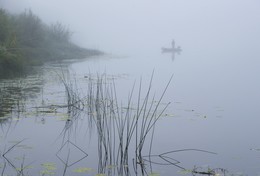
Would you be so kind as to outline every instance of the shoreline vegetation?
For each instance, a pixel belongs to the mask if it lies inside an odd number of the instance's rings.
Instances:
[[[0,8],[0,79],[3,78],[19,76],[24,74],[33,68],[33,66],[41,65],[46,62],[60,60],[69,59],[84,58],[96,55],[104,54],[102,52],[94,49],[89,49],[83,48],[71,42],[71,37],[73,33],[64,25],[59,22],[49,25],[46,24],[37,16],[30,10],[26,10],[22,13],[14,15],[9,13],[4,9]]]

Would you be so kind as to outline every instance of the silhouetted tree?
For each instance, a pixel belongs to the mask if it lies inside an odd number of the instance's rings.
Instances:
[[[39,17],[33,14],[31,10],[26,10],[21,14],[19,15],[14,17],[14,25],[17,37],[17,39],[20,44],[28,46],[33,47],[39,46],[41,42],[44,38],[44,30],[43,24],[39,18]]]
[[[52,24],[50,28],[52,37],[56,40],[60,41],[69,42],[70,39],[72,35],[72,33],[67,27],[63,25],[59,22],[58,22],[54,24]]]
[[[84,49],[70,42],[70,40],[72,33],[69,28],[63,25],[59,22],[51,25],[47,25],[42,22],[39,17],[34,14],[31,10],[26,10],[22,13],[17,15],[12,15],[8,13],[3,9],[0,8],[0,78],[4,75],[11,75],[16,72],[20,73],[19,72],[23,70],[28,66],[37,65],[49,60],[65,59],[72,58],[83,58],[87,56],[96,54],[100,54],[100,52],[96,52],[93,50]]]
[[[10,36],[10,26],[8,16],[5,10],[1,9],[0,10],[0,25],[1,23],[0,28],[0,45],[5,46]]]

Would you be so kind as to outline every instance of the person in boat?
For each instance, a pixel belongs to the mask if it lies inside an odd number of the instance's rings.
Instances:
[[[172,48],[175,49],[175,41],[173,39],[172,41],[171,45],[172,43]]]

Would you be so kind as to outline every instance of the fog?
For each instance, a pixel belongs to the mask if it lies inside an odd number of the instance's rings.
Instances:
[[[150,80],[151,71],[155,70],[153,85],[157,92],[163,92],[164,86],[173,73],[174,77],[165,96],[165,101],[172,102],[167,112],[176,114],[172,118],[168,117],[157,123],[162,123],[162,127],[156,129],[158,144],[157,148],[153,146],[160,153],[177,149],[194,148],[209,150],[219,153],[220,160],[213,163],[213,167],[230,169],[235,172],[243,172],[249,175],[256,175],[260,173],[259,162],[259,153],[252,153],[260,151],[260,143],[257,139],[259,130],[260,70],[260,0],[254,0],[115,0],[58,0],[52,1],[44,0],[0,0],[0,6],[12,13],[19,13],[29,8],[46,23],[50,24],[58,21],[67,26],[73,31],[72,41],[81,46],[100,50],[115,55],[104,55],[99,58],[89,59],[73,63],[68,67],[78,76],[78,80],[84,82],[90,73],[101,73],[105,72],[117,77],[116,82],[118,87],[116,96],[125,98],[134,81],[141,76],[143,80]],[[53,90],[60,92],[60,85],[50,74],[47,69],[44,88],[46,97],[55,100],[55,96],[60,98],[60,94],[54,94]],[[161,54],[161,47],[170,48],[173,38],[177,46],[181,46],[182,50],[181,54],[172,59],[171,55],[176,52]],[[57,133],[56,124],[47,123],[50,127],[49,133]],[[195,160],[202,157],[195,158],[186,157],[192,166],[197,165]],[[122,56],[128,56],[121,59],[115,59],[117,55]],[[171,167],[166,173],[172,174]],[[43,135],[53,136],[44,132]],[[77,141],[84,142],[86,138]],[[42,101],[42,95],[38,98]],[[42,138],[38,138],[41,143]],[[168,136],[172,137],[169,141]]]
[[[153,69],[154,65],[158,66],[156,59],[161,53],[161,47],[170,47],[172,39],[176,40],[176,45],[182,47],[183,51],[180,56],[183,63],[183,71],[188,76],[187,80],[195,83],[199,80],[193,80],[194,72],[200,73],[199,77],[207,80],[207,84],[215,82],[213,85],[218,85],[216,81],[217,79],[220,85],[230,85],[230,80],[234,80],[237,84],[236,88],[257,90],[260,85],[256,83],[259,68],[260,24],[260,1],[256,0],[220,0],[216,1],[208,0],[162,0],[158,1],[152,0],[133,0],[129,1],[115,0],[77,0],[73,1],[67,0],[46,1],[38,0],[0,0],[2,6],[13,13],[18,13],[24,11],[24,9],[30,9],[42,19],[45,23],[54,23],[58,21],[68,26],[74,32],[73,41],[82,46],[101,50],[110,53],[126,56],[139,56],[134,58],[138,58],[140,70],[144,70],[144,65],[150,65]],[[167,65],[172,72],[172,66],[161,62],[163,71],[166,72]],[[255,97],[255,91],[250,91],[251,97]],[[112,70],[119,66],[117,64],[113,64]],[[151,62],[148,61],[140,58],[150,58]],[[219,92],[222,94],[225,90]],[[244,85],[246,81],[248,85]]]
[[[210,0],[162,0],[158,1],[152,0],[133,0],[129,1],[115,0],[77,0],[73,1],[67,0],[46,1],[38,0],[0,0],[2,6],[12,12],[19,12],[30,8],[34,13],[38,15],[47,23],[52,23],[59,21],[68,26],[74,32],[73,41],[83,46],[87,47],[96,48],[107,52],[125,54],[158,52],[162,46],[170,45],[171,40],[174,38],[178,44],[194,53],[203,50],[209,50],[217,54],[221,51],[226,54],[231,52],[234,53],[238,51],[242,54],[249,55],[248,50],[257,50],[260,45],[260,35],[258,35],[260,30],[260,14],[259,10],[260,4],[259,0],[228,0],[220,0],[216,1]]]

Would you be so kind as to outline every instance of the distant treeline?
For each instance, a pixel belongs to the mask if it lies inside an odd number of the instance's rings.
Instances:
[[[58,22],[52,25],[48,25],[42,22],[40,18],[33,14],[31,10],[25,10],[23,13],[16,15],[9,14],[6,10],[0,8],[0,78],[8,76],[14,76],[23,73],[25,73],[28,68],[32,68],[33,65],[39,65],[47,61],[62,59],[85,58],[89,56],[94,55],[102,54],[100,51],[89,49],[82,48],[74,44],[70,41],[72,33],[67,27]]]

